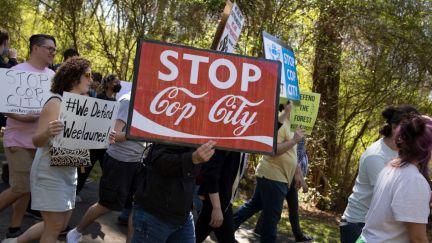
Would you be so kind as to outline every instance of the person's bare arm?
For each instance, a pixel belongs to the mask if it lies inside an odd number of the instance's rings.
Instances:
[[[299,143],[304,136],[304,130],[298,127],[295,132],[293,139],[288,140],[281,143],[278,143],[277,146],[276,156],[280,155],[284,153],[292,148],[298,143]]]
[[[426,224],[422,224],[416,223],[405,222],[408,232],[409,235],[410,243],[429,243],[427,236],[426,229]]]
[[[211,220],[209,224],[211,227],[216,228],[220,227],[222,224],[224,219],[221,207],[219,193],[209,193],[209,197],[212,205],[212,209]]]
[[[63,131],[64,125],[61,121],[58,120],[59,113],[60,109],[61,101],[57,99],[50,99],[43,108],[39,118],[37,129],[32,139],[32,141],[35,147],[41,147],[45,145],[51,137],[55,136]]]

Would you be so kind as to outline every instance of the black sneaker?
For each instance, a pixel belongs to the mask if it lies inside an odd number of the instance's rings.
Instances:
[[[6,233],[6,238],[16,238],[22,234],[23,234],[23,232],[21,229],[13,233],[10,233],[8,230]]]
[[[306,235],[303,234],[303,235],[299,237],[295,237],[295,242],[311,242],[315,239],[313,237]]]

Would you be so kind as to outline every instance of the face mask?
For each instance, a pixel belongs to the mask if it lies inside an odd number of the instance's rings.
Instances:
[[[121,84],[117,84],[113,87],[113,91],[116,93],[118,93],[121,89],[121,87],[122,89]]]

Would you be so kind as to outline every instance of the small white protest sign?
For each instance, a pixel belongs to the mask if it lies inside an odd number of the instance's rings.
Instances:
[[[53,146],[71,149],[99,149],[106,148],[108,144],[109,133],[114,130],[115,122],[116,121],[119,107],[119,103],[115,101],[110,101],[64,92],[63,95],[59,118],[65,124],[63,132],[55,137],[53,141]]]
[[[0,95],[0,112],[5,113],[15,113],[19,114],[38,113],[41,111],[44,104],[52,95],[50,91],[52,75],[41,73],[10,69],[0,68],[0,80],[1,84]]]
[[[231,53],[233,53],[236,45],[240,36],[241,32],[245,22],[245,19],[240,9],[235,2],[232,6],[231,11],[227,20],[220,38],[216,47],[216,50]]]

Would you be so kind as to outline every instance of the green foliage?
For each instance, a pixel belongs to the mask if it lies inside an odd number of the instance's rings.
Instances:
[[[432,110],[431,101],[428,97],[432,87],[432,6],[429,1],[416,0],[374,1],[368,0],[328,1],[258,0],[254,1],[238,0],[238,4],[247,19],[236,50],[239,54],[262,57],[261,31],[265,30],[292,46],[296,54],[300,86],[302,90],[310,90],[318,85],[319,79],[327,82],[319,89],[324,92],[320,114],[326,114],[317,122],[313,136],[307,138],[307,148],[310,159],[309,185],[316,190],[316,203],[324,208],[343,208],[347,196],[351,190],[357,171],[359,157],[366,147],[379,137],[378,131],[383,122],[379,114],[387,105],[406,103],[414,104],[424,113],[429,114]],[[20,61],[24,61],[28,54],[28,38],[34,33],[46,33],[56,36],[59,51],[55,60],[56,64],[62,61],[61,53],[68,48],[75,48],[83,55],[92,61],[93,69],[105,74],[116,73],[124,80],[132,80],[134,59],[138,39],[153,39],[209,49],[226,0],[25,0],[0,0],[0,13],[6,20],[0,26],[11,33],[11,46],[17,48]],[[245,187],[253,191],[253,172],[259,157],[253,157]],[[336,43],[329,37],[341,42]]]

